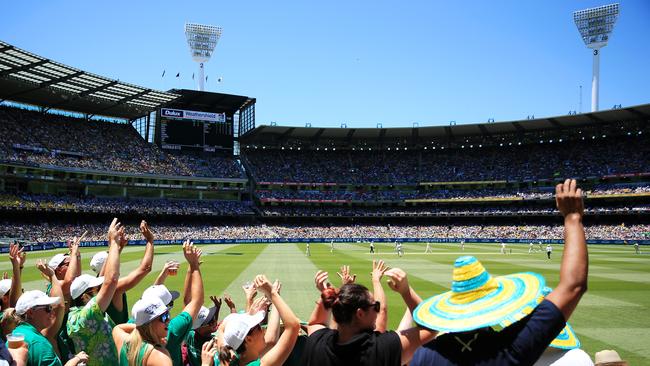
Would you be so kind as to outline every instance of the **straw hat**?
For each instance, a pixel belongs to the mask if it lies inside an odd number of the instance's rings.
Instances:
[[[414,311],[414,320],[419,325],[442,332],[464,332],[486,327],[502,329],[516,322],[532,312],[543,299],[544,278],[538,274],[530,272],[519,273],[498,277],[492,277],[474,256],[464,256],[457,259],[454,264],[452,290],[423,301]]]
[[[603,350],[595,353],[595,361],[594,366],[627,366],[628,364],[626,361],[622,360],[617,352],[613,350]]]

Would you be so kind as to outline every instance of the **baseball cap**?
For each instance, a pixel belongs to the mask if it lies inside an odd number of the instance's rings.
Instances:
[[[28,310],[38,306],[51,305],[57,303],[59,303],[60,299],[59,297],[50,297],[46,295],[43,291],[37,290],[31,290],[23,293],[18,300],[15,308],[17,315],[24,315]]]
[[[103,285],[104,280],[103,276],[99,277],[95,277],[87,274],[82,274],[73,280],[70,289],[71,295],[73,299],[75,299],[82,295],[87,289]]]
[[[108,257],[108,252],[104,251],[100,251],[93,256],[90,262],[90,266],[93,271],[98,275],[101,271]]]
[[[10,279],[2,279],[4,280],[0,280],[0,297],[3,296],[8,293],[11,288],[12,282],[12,280]]]
[[[173,300],[177,299],[181,294],[177,291],[169,291],[165,285],[152,285],[146,289],[143,293],[142,298],[156,297],[162,300],[165,305],[169,305]]]
[[[209,308],[202,306],[193,322],[192,329],[196,329],[208,323],[213,320],[216,313],[216,307]]]
[[[253,315],[245,314],[231,314],[223,321],[226,322],[223,336],[224,344],[236,350],[240,347],[246,337],[251,329],[262,322],[265,316],[265,311],[260,311]]]
[[[140,326],[146,324],[150,322],[154,319],[168,311],[167,307],[160,298],[154,297],[147,297],[139,300],[133,305],[132,312],[132,316],[134,320],[136,326]]]
[[[48,263],[48,266],[54,270],[56,270],[61,264],[68,256],[68,254],[67,254],[60,253],[53,256]]]

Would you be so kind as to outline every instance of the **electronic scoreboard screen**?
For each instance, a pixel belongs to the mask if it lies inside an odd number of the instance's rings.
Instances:
[[[222,113],[192,111],[177,109],[161,108],[159,116],[157,130],[157,139],[160,145],[164,148],[192,147],[197,148],[213,148],[232,149],[233,145],[233,127],[232,117]]]

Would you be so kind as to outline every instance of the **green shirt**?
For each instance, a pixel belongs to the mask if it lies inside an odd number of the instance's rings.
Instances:
[[[119,366],[129,366],[127,355],[129,350],[129,344],[126,340],[121,347],[119,358]],[[148,343],[143,341],[142,345],[140,349],[136,358],[136,366],[143,366],[144,357],[148,349],[148,348],[152,346]]]
[[[182,343],[191,329],[192,327],[193,320],[189,313],[185,312],[182,312],[172,319],[168,327],[167,343],[166,347],[170,354],[174,366],[182,366],[182,354],[181,347]]]
[[[128,308],[127,297],[126,293],[122,293],[122,301],[123,307],[121,311],[117,310],[111,301],[106,311],[106,312],[115,324],[120,324],[127,323],[129,319],[129,313]]]
[[[28,354],[27,365],[32,366],[62,366],[62,364],[54,349],[48,340],[34,327],[30,323],[22,322],[15,328],[14,332],[24,334],[24,341],[28,347]]]
[[[97,303],[97,298],[93,297],[84,307],[74,307],[70,309],[68,317],[67,330],[68,334],[74,343],[75,349],[85,351],[89,357],[88,366],[114,365],[118,364],[118,358],[115,344],[112,337],[112,330],[114,324]]]
[[[202,362],[201,361],[201,355],[202,351],[203,343],[196,341],[196,334],[195,330],[190,330],[184,340],[184,342],[187,346],[189,363],[192,366],[201,366]],[[207,341],[211,340],[209,336],[206,340]],[[218,366],[219,364],[218,362],[214,365]],[[218,360],[218,355],[216,355],[216,359]]]
[[[57,344],[61,357],[61,361],[64,363],[68,361],[75,356],[74,345],[72,341],[68,336],[66,326],[68,318],[68,313],[65,311],[62,326],[58,333],[56,338]],[[49,296],[52,288],[52,284],[48,282],[45,293]]]

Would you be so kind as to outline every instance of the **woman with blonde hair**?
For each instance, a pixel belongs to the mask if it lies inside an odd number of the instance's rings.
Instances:
[[[157,296],[141,300],[134,304],[132,312],[135,324],[120,324],[113,329],[112,335],[118,351],[120,366],[172,366],[171,356],[165,347],[170,317],[169,311],[163,302]]]

